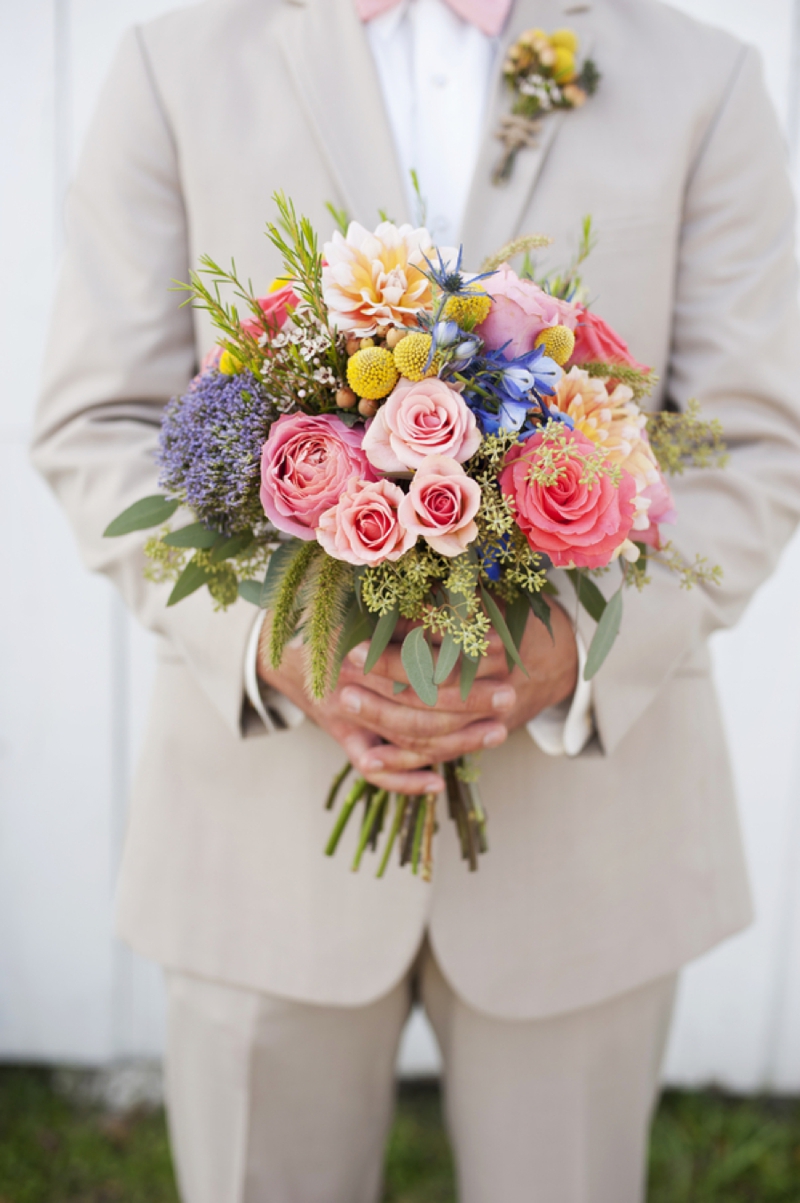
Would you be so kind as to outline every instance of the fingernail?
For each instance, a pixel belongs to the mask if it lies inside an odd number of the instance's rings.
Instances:
[[[384,762],[379,758],[370,756],[364,761],[363,766],[364,771],[378,771],[384,768]]]
[[[361,701],[359,695],[354,691],[345,689],[342,693],[341,698],[342,704],[347,711],[354,714],[359,714],[361,707]]]
[[[489,731],[484,738],[483,745],[488,748],[495,747],[503,743],[506,737],[506,732],[504,727],[496,727]]]
[[[368,649],[365,645],[359,644],[349,652],[348,657],[353,664],[358,667],[363,667],[366,661],[368,653]]]
[[[499,689],[493,694],[492,701],[493,708],[497,710],[503,710],[511,708],[515,701],[515,692],[512,688],[504,687]]]

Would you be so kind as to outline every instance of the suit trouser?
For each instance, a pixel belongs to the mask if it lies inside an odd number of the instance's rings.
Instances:
[[[472,1009],[448,986],[426,942],[411,973],[389,993],[365,1007],[328,1007],[296,1002],[168,971],[167,1105],[174,1157],[183,1203],[378,1203],[384,1146],[392,1118],[395,1062],[399,1040],[415,991],[420,995],[441,1047],[445,1070],[445,1111],[456,1162],[460,1203],[639,1203],[643,1196],[648,1132],[677,978],[668,976],[589,1008],[532,1022],[496,1019]]]

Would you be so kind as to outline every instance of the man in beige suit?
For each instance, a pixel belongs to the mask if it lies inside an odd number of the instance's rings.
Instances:
[[[593,687],[594,737],[576,758],[546,756],[524,728],[530,717],[568,696],[576,682],[576,637],[561,610],[555,650],[532,630],[525,650],[535,681],[489,675],[478,714],[463,714],[451,698],[420,736],[419,713],[351,664],[335,698],[316,710],[302,694],[291,658],[281,676],[262,678],[313,719],[267,735],[242,688],[254,614],[243,602],[221,616],[201,593],[168,610],[165,589],[144,582],[140,537],[104,542],[105,524],[134,499],[157,490],[153,453],[163,403],[183,390],[214,338],[203,315],[179,309],[170,288],[206,251],[265,285],[281,266],[262,232],[272,190],[282,188],[323,232],[329,199],[369,226],[381,207],[399,219],[411,216],[374,59],[351,0],[213,0],[133,31],[121,46],[70,196],[67,251],[53,325],[34,456],[71,515],[87,565],[108,574],[158,641],[159,669],[122,866],[117,923],[125,940],[166,967],[169,987],[168,1104],[179,1179],[185,1203],[375,1203],[391,1106],[395,1052],[413,990],[421,994],[444,1052],[448,1120],[464,1203],[632,1203],[641,1198],[648,1120],[678,968],[748,922],[750,907],[725,748],[709,673],[708,634],[734,621],[774,565],[800,514],[800,416],[795,359],[798,342],[792,204],[781,143],[754,51],[651,0],[517,0],[503,28],[461,234],[470,267],[519,232],[547,231],[563,261],[588,211],[600,237],[585,278],[604,315],[662,380],[653,404],[683,407],[693,395],[724,425],[731,454],[726,472],[690,470],[676,481],[677,547],[723,565],[724,584],[685,592],[657,565],[645,592],[627,594],[622,634]],[[491,822],[491,849],[475,875],[466,872],[448,824],[441,824],[432,886],[394,868],[382,882],[320,855],[330,822],[320,803],[345,746],[368,773],[412,773],[419,789],[439,741],[485,744],[482,787]],[[503,188],[491,184],[497,122],[509,103],[499,72],[503,50],[529,26],[573,26],[603,73],[599,92],[581,110],[550,116]]]

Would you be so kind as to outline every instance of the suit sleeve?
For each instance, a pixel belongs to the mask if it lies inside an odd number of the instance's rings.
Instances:
[[[724,569],[723,583],[684,590],[670,571],[653,564],[650,583],[641,594],[627,589],[621,633],[607,661],[595,679],[594,704],[597,727],[604,750],[610,753],[632,729],[670,675],[699,649],[713,630],[735,624],[755,590],[771,573],[800,516],[800,404],[798,284],[794,252],[795,213],[782,138],[761,77],[760,61],[754,49],[742,52],[724,97],[688,176],[677,267],[672,346],[666,385],[668,399],[682,410],[691,398],[699,400],[704,418],[719,418],[731,456],[726,470],[689,470],[671,481],[678,512],[677,526],[663,529],[686,560],[701,554]]]
[[[109,576],[143,624],[169,640],[233,733],[242,734],[244,657],[254,615],[251,608],[238,603],[225,613],[216,613],[205,588],[173,608],[165,607],[169,587],[148,583],[143,576],[142,534],[107,540],[101,534],[111,519],[138,498],[158,491],[155,452],[162,409],[169,397],[183,391],[195,370],[196,356],[192,316],[172,287],[174,280],[187,280],[190,266],[186,215],[181,192],[178,156],[150,70],[140,33],[134,29],[124,39],[101,97],[68,199],[66,247],[51,324],[42,392],[35,425],[33,459],[65,507],[86,565]]]

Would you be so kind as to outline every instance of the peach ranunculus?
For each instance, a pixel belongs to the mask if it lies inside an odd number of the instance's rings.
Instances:
[[[310,415],[296,413],[282,416],[273,424],[262,450],[260,498],[267,516],[276,528],[306,541],[313,540],[321,515],[336,503],[352,476],[374,481],[376,475],[361,449],[362,430],[349,427],[334,415]]]
[[[513,501],[516,521],[525,534],[532,549],[547,554],[555,567],[580,567],[599,568],[608,565],[626,542],[636,515],[636,483],[629,473],[622,471],[616,484],[602,467],[603,458],[593,443],[579,432],[562,427],[553,432],[546,430],[510,448],[499,481],[503,493]]]
[[[394,483],[386,479],[370,482],[352,478],[335,506],[327,510],[321,515],[316,533],[317,541],[331,557],[356,565],[373,565],[389,560],[397,560],[416,543],[416,533],[403,527],[398,516],[398,510],[404,499],[403,491]]]
[[[646,417],[633,399],[633,391],[620,383],[609,393],[604,380],[594,377],[574,366],[560,381],[550,405],[574,420],[575,428],[597,445],[611,461],[632,474],[636,480],[638,493],[660,479],[660,471],[646,434]]]
[[[405,473],[420,466],[431,454],[448,456],[461,463],[475,454],[481,441],[481,435],[474,416],[457,389],[436,377],[416,382],[402,379],[371,422],[364,437],[363,450],[374,467],[388,474]]]
[[[323,249],[322,289],[332,325],[339,330],[369,337],[379,326],[412,327],[417,325],[416,314],[421,309],[432,309],[431,285],[424,273],[427,266],[424,258],[433,254],[432,240],[427,230],[406,224],[399,227],[390,222],[382,222],[373,233],[356,222],[350,222],[346,237],[337,231]]]
[[[537,337],[543,329],[560,324],[574,330],[578,320],[578,305],[551,296],[530,280],[521,278],[505,263],[482,283],[493,302],[489,315],[476,329],[488,349],[498,349],[507,344],[504,354],[509,359],[518,357],[533,349]]]
[[[423,537],[434,550],[447,557],[458,556],[477,538],[478,529],[474,520],[481,503],[481,490],[477,482],[466,475],[462,466],[451,457],[440,455],[431,455],[426,458],[413,477],[408,494],[404,497],[399,510],[400,521],[407,530]]]

